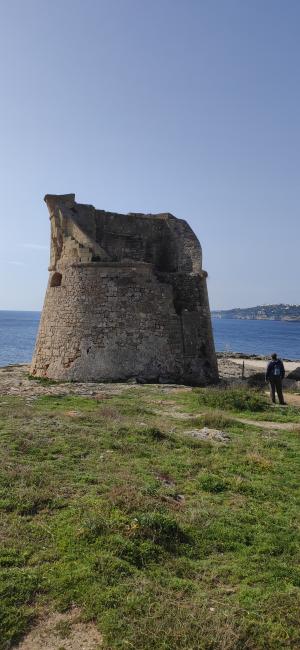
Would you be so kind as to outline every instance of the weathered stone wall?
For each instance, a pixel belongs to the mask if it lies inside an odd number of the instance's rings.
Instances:
[[[206,273],[201,270],[201,248],[193,232],[186,223],[168,214],[156,215],[119,215],[76,204],[73,195],[46,197],[51,219],[51,249],[50,276],[31,370],[32,374],[56,379],[117,381],[135,377],[140,381],[161,381],[203,384],[217,380],[217,365],[214,348],[206,284]]]

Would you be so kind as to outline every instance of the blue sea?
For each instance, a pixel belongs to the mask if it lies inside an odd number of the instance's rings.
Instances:
[[[282,357],[287,359],[296,360],[300,359],[300,322],[270,321],[254,321],[226,319],[219,319],[213,318],[213,326],[216,349],[217,351],[240,352],[251,354],[268,355],[275,351]],[[10,364],[30,362],[32,355],[40,317],[40,312],[12,311],[0,311],[0,367]]]

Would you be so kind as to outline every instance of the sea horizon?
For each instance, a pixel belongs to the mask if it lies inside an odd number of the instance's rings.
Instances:
[[[216,352],[223,352],[267,356],[275,352],[285,360],[300,361],[300,322],[292,321],[222,319],[212,317],[212,325]],[[0,310],[0,367],[21,363],[30,363],[33,353],[41,312],[40,310]]]

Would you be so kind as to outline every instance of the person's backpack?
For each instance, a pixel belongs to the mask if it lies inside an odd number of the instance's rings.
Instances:
[[[276,377],[280,377],[281,375],[281,364],[279,360],[276,360],[273,367],[273,375]]]

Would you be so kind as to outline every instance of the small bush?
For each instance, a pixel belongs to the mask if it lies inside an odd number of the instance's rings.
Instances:
[[[154,441],[160,441],[165,440],[169,437],[166,434],[159,429],[155,427],[150,427],[143,430],[142,433],[149,438]]]
[[[126,561],[137,568],[141,568],[147,566],[149,563],[158,562],[162,551],[159,546],[149,540],[142,540],[134,537],[130,539],[122,537],[121,535],[112,535],[107,542],[109,545],[112,552],[121,559]]]
[[[151,541],[162,546],[167,550],[174,551],[178,544],[187,543],[189,542],[188,536],[182,529],[176,520],[169,515],[157,512],[152,512],[154,513],[144,514],[137,518],[138,528],[138,533],[140,537]]]
[[[263,372],[259,372],[250,376],[247,381],[249,387],[258,388],[264,388],[266,384],[265,379],[265,373]]]
[[[85,539],[92,541],[105,534],[108,528],[108,524],[105,520],[101,515],[90,516],[86,518],[82,525],[81,532]]]
[[[264,395],[256,391],[242,388],[229,388],[224,390],[216,389],[201,389],[198,394],[201,406],[203,405],[215,408],[232,411],[248,411],[259,412],[267,410],[270,407]]]
[[[132,575],[134,571],[133,567],[125,560],[118,558],[109,553],[102,552],[102,553],[95,561],[93,565],[93,571],[101,576],[103,581],[106,585],[110,585],[112,586],[117,585],[120,580],[127,577]]]
[[[206,475],[202,477],[201,476],[200,483],[202,489],[208,492],[214,493],[218,493],[222,492],[227,491],[229,486],[227,482],[225,481],[220,477],[219,477],[212,474],[210,475]]]
[[[224,429],[229,426],[236,423],[232,419],[228,417],[221,412],[216,411],[214,412],[204,413],[201,417],[203,422],[203,426],[209,427],[217,429]]]

